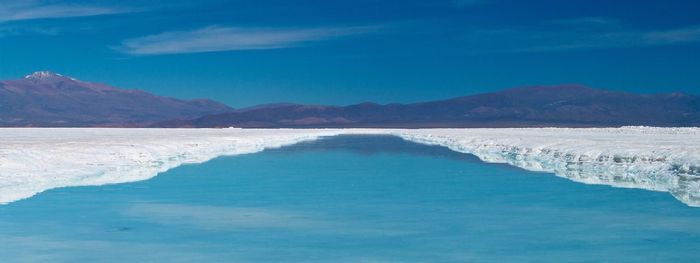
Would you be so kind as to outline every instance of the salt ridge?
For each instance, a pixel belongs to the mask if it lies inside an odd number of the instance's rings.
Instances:
[[[0,129],[0,203],[4,204],[27,198],[46,190],[62,187],[112,184],[146,180],[160,173],[184,164],[204,162],[219,156],[251,153],[324,137],[348,134],[378,134],[395,135],[412,142],[445,146],[455,151],[473,154],[487,162],[506,163],[529,170],[548,172],[579,182],[668,192],[687,205],[700,207],[700,128],[672,128],[624,127],[618,128],[574,129],[558,128],[508,129],[425,129],[411,130],[389,129],[293,129],[265,130],[241,129]]]
[[[258,152],[268,148],[273,148],[316,139],[323,136],[330,136],[352,132],[336,130],[252,130],[230,129],[44,129],[28,128],[30,129],[0,129],[0,177],[0,204],[5,204],[27,198],[50,189],[73,186],[90,186],[132,182],[146,180],[175,167],[185,164],[202,163],[222,155],[234,155]]]
[[[485,162],[505,163],[532,171],[548,172],[580,183],[609,185],[614,187],[635,188],[657,191],[669,192],[676,198],[689,206],[700,207],[700,128],[691,128],[622,127],[624,128],[600,128],[578,129],[556,128],[506,129],[450,129],[406,131],[395,133],[404,139],[419,143],[444,146],[458,152],[473,154]]]

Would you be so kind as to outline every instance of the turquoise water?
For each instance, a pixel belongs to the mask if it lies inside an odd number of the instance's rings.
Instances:
[[[391,137],[345,136],[247,155],[220,158],[204,164],[180,167],[148,181],[117,185],[55,189],[31,198],[0,207],[0,262],[351,262],[700,262],[700,209],[685,206],[666,193],[580,184],[545,173],[534,173],[503,165],[486,164],[469,155],[456,153],[443,148],[414,144]]]

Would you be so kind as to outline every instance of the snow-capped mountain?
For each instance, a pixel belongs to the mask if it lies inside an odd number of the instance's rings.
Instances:
[[[47,71],[37,71],[20,79],[0,81],[0,126],[143,126],[160,121],[177,118],[194,118],[204,115],[228,112],[232,109],[220,103],[205,99],[187,101],[158,96],[143,91],[121,89],[102,84],[83,81],[59,74]]]

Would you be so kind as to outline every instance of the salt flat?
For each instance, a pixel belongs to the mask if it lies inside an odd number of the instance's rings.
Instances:
[[[328,136],[356,134],[381,135],[394,135],[413,142],[445,146],[456,151],[473,154],[487,162],[506,163],[530,170],[548,172],[579,182],[668,192],[687,205],[700,207],[700,128],[672,128],[624,127],[614,128],[570,129],[566,128],[496,129],[237,129],[131,129],[85,128],[58,129],[50,128],[16,128],[0,129],[0,203],[8,203],[30,197],[43,191],[60,187],[113,184],[146,180],[160,173],[183,164],[204,162],[218,156],[251,153]]]

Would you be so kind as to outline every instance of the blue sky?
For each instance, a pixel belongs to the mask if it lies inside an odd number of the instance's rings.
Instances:
[[[107,83],[118,87],[142,89],[157,94],[187,99],[209,97],[237,107],[276,102],[293,102],[323,104],[348,104],[366,101],[385,103],[423,101],[492,91],[521,86],[577,83],[599,88],[647,93],[680,91],[700,95],[700,5],[700,1],[688,0],[646,1],[550,0],[443,0],[425,1],[403,0],[304,1],[274,0],[239,1],[211,0],[185,1],[131,0],[115,1],[2,0],[0,6],[0,79],[14,79],[38,70],[50,70],[85,80]]]

